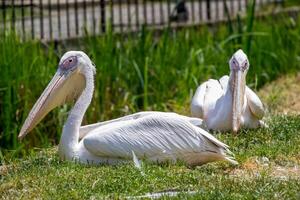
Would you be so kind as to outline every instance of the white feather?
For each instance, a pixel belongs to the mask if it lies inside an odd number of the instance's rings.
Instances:
[[[132,151],[132,155],[134,164],[134,166],[142,173],[140,174],[144,176],[145,174],[143,170],[141,165],[141,161],[139,160],[138,159],[134,152],[135,151]]]

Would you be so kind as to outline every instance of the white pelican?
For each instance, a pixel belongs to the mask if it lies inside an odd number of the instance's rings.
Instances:
[[[197,88],[196,92],[191,101],[191,112],[193,117],[198,117],[203,119],[205,125],[208,129],[224,131],[232,129],[235,134],[241,127],[252,128],[256,128],[260,126],[266,126],[262,120],[264,113],[264,108],[262,103],[259,98],[250,88],[246,86],[246,75],[249,68],[249,62],[247,56],[242,50],[238,50],[232,57],[229,62],[231,73],[230,71],[230,76],[224,76],[218,80],[210,79],[202,84]]]
[[[182,160],[189,165],[198,165],[213,161],[226,160],[235,164],[236,162],[231,155],[227,145],[221,142],[207,132],[195,125],[201,125],[202,120],[195,118],[191,118],[173,113],[155,112],[142,112],[109,121],[91,125],[80,127],[84,115],[92,99],[94,88],[94,77],[96,70],[90,59],[84,52],[76,51],[69,51],[63,55],[59,63],[59,66],[55,75],[33,107],[24,123],[18,137],[21,139],[39,123],[48,112],[67,101],[76,99],[76,103],[71,110],[65,123],[59,145],[59,154],[61,159],[78,161],[82,163],[95,164],[103,163],[112,164],[121,163],[131,158],[134,152],[138,157],[157,162]]]

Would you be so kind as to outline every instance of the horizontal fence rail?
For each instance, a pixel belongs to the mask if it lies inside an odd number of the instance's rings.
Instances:
[[[0,31],[15,30],[24,40],[28,39],[55,40],[65,39],[77,37],[81,37],[85,35],[98,35],[103,34],[107,31],[107,27],[111,27],[112,31],[121,33],[126,32],[139,31],[143,26],[160,29],[165,27],[188,26],[210,23],[226,20],[228,15],[233,17],[238,13],[245,13],[249,0],[1,0],[0,11]],[[283,3],[283,0],[256,0],[257,9],[269,3]]]

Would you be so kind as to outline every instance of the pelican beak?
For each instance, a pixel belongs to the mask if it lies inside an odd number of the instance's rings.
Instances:
[[[242,109],[244,104],[245,84],[245,80],[246,74],[244,71],[240,70],[236,70],[232,73],[234,73],[233,84],[233,105],[232,120],[232,124],[233,132],[236,133],[237,133],[240,128],[240,125],[242,113]]]
[[[80,95],[85,85],[85,81],[77,80],[84,78],[82,74],[78,73],[79,69],[70,73],[63,73],[58,70],[42,94],[34,105],[24,123],[18,136],[19,140],[25,137],[27,133],[31,131],[50,111],[67,101],[78,97],[78,93]]]

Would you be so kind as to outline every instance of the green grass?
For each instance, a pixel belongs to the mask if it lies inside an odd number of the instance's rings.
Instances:
[[[56,148],[42,149],[21,159],[12,158],[0,171],[0,192],[3,199],[13,199],[17,198],[28,199],[84,199],[109,197],[110,198],[121,198],[145,194],[149,192],[156,192],[174,189],[180,191],[198,191],[197,196],[182,194],[176,198],[219,199],[300,199],[300,172],[299,168],[300,162],[300,116],[274,116],[268,121],[270,129],[263,129],[243,131],[235,137],[231,133],[215,135],[230,145],[235,153],[240,165],[236,167],[230,166],[226,163],[216,163],[194,168],[189,168],[179,163],[175,165],[170,164],[158,165],[143,162],[142,169],[146,175],[142,175],[131,163],[125,165],[115,166],[89,166],[59,161]],[[276,170],[279,166],[286,172],[298,166],[298,172],[294,173],[279,174]],[[264,157],[270,161],[264,165],[258,161]],[[250,162],[255,168],[248,167]]]

